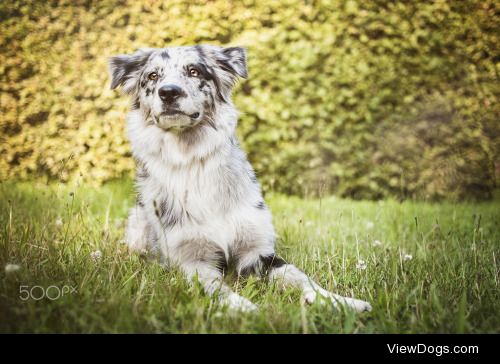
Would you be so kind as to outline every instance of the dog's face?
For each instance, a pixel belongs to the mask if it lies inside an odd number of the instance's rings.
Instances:
[[[192,47],[177,47],[158,49],[142,49],[131,55],[121,55],[110,58],[110,70],[112,78],[111,89],[122,86],[124,91],[134,96],[134,107],[142,109],[152,120],[156,125],[165,130],[180,130],[194,127],[204,121],[210,122],[216,107],[217,103],[229,102],[231,91],[238,76],[247,78],[246,54],[244,49],[237,47],[224,48],[216,46],[201,45]]]

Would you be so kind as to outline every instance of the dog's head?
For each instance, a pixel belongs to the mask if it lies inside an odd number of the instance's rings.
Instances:
[[[112,90],[121,85],[125,93],[131,94],[134,98],[134,107],[142,109],[150,117],[156,125],[165,130],[190,128],[199,124],[203,121],[210,121],[218,103],[225,103],[230,102],[231,91],[238,77],[247,78],[246,53],[243,48],[235,47],[224,48],[216,46],[201,45],[190,47],[175,47],[159,49],[141,49],[130,55],[118,55],[110,59],[111,86]]]

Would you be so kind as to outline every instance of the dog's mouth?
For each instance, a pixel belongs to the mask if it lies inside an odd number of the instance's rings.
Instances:
[[[178,109],[172,109],[170,110],[166,110],[159,114],[154,116],[154,120],[157,126],[166,131],[181,131],[186,129],[190,129],[194,127],[199,124],[201,119],[201,115],[198,111],[190,114]]]
[[[191,114],[184,112],[178,109],[173,109],[171,110],[167,110],[158,115],[161,117],[172,118],[173,118],[181,116],[186,116],[193,120],[197,120],[200,116],[200,112],[196,112]]]

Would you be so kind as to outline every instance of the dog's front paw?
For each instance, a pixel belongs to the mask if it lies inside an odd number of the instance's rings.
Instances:
[[[226,305],[230,310],[238,311],[243,312],[254,312],[258,311],[258,306],[253,303],[247,299],[235,293],[232,293],[222,299],[222,304]]]
[[[345,307],[349,307],[357,312],[370,312],[372,309],[371,304],[365,301],[352,298],[339,296],[332,293],[330,298],[333,304],[336,306],[339,304]]]
[[[319,292],[310,290],[312,291],[305,292],[303,297],[305,301],[309,304],[311,304],[317,299],[318,295],[331,302],[335,307],[339,307],[339,305],[355,310],[357,312],[368,312],[372,310],[370,303],[360,300],[352,298],[340,296],[324,290],[320,290]],[[320,301],[324,304],[325,300]]]

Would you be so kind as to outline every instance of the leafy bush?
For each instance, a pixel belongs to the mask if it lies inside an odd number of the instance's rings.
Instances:
[[[109,89],[106,58],[113,54],[131,52],[140,47],[159,47],[200,43],[236,44],[248,47],[250,79],[240,84],[234,101],[241,112],[239,135],[265,189],[304,195],[335,193],[356,198],[380,198],[388,196],[434,198],[488,198],[496,184],[495,165],[499,161],[500,139],[498,93],[499,45],[499,4],[493,0],[456,2],[346,1],[190,1],[137,2],[133,1],[27,1],[3,2],[0,6],[0,73],[2,88],[0,108],[1,144],[0,179],[57,178],[64,181],[76,178],[97,183],[131,173],[133,165],[124,131],[128,100]]]

